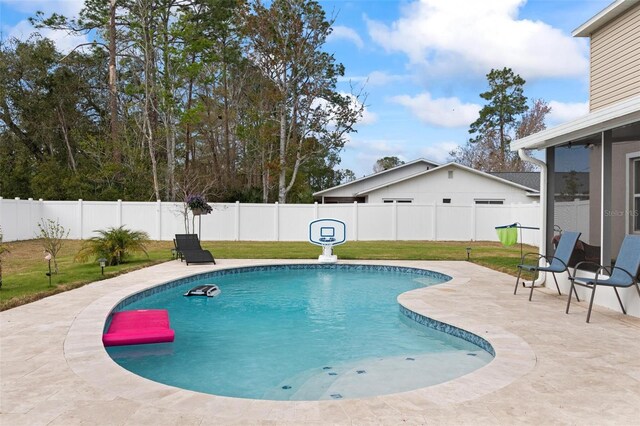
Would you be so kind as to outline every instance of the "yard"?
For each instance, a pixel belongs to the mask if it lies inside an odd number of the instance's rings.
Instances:
[[[42,245],[39,239],[5,243],[10,252],[3,257],[3,283],[0,292],[0,310],[5,310],[55,294],[82,286],[88,283],[170,260],[173,243],[168,241],[153,241],[147,247],[149,256],[134,256],[130,262],[116,266],[106,267],[102,277],[100,265],[95,262],[80,263],[73,260],[83,241],[67,239],[58,257],[59,273],[52,275],[51,286],[46,273],[49,267],[44,259]],[[500,243],[486,242],[383,241],[357,241],[338,246],[334,250],[340,260],[467,260],[467,247],[471,247],[469,258],[474,263],[514,275],[520,256],[520,245],[504,248]],[[203,247],[211,251],[216,259],[309,259],[313,262],[320,253],[321,249],[306,242],[245,242],[222,241],[218,242],[203,242]],[[525,245],[524,252],[536,251],[535,247]]]

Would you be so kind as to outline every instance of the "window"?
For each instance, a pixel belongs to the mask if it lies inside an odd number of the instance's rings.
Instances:
[[[454,170],[453,172],[453,170],[449,170],[448,173],[448,179],[453,179]]]
[[[451,203],[451,199],[449,198],[445,198],[441,201],[445,204],[449,204]]]
[[[580,142],[549,148],[547,152],[548,164],[548,178],[554,189],[553,197],[547,195],[554,200],[547,205],[553,209],[553,217],[548,218],[548,228],[552,227],[551,223],[561,229],[581,232],[580,241],[594,247],[593,252],[600,251],[600,214],[601,210],[599,194],[601,190],[599,173],[602,153],[601,149],[602,143],[596,138],[600,136]],[[600,262],[599,256],[592,258]]]
[[[398,203],[412,203],[412,199],[383,199],[383,203],[393,203],[394,201]]]
[[[500,200],[482,199],[476,199],[478,200],[474,200],[476,205],[502,205],[504,204],[504,200]]]

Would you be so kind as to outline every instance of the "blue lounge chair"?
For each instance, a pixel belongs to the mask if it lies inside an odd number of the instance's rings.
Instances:
[[[521,274],[523,270],[531,272],[551,272],[553,276],[559,295],[561,295],[561,293],[555,274],[567,271],[570,274],[568,270],[568,264],[575,246],[581,234],[580,232],[564,232],[560,239],[556,250],[553,256],[546,256],[536,253],[527,253],[522,256],[521,262],[518,266],[518,275],[514,291],[514,296],[517,292]],[[538,255],[536,264],[525,264],[525,258],[530,255]],[[550,266],[540,266],[539,261],[544,258]],[[534,287],[532,279],[529,301],[531,301]],[[577,291],[573,289],[576,294],[577,299]]]
[[[571,289],[575,290],[575,285],[582,286],[588,288],[592,291],[586,322],[589,323],[596,289],[597,286],[608,286],[613,288],[623,313],[626,314],[626,312],[617,290],[618,287],[624,288],[635,286],[640,297],[640,288],[637,277],[640,267],[640,235],[627,235],[624,239],[614,266],[610,270],[599,264],[594,278],[575,277],[575,269],[578,269],[582,264],[591,263],[595,263],[586,261],[576,264],[574,271],[574,276],[570,278],[572,285]],[[566,313],[568,314],[571,301],[571,292],[567,304]],[[607,276],[603,277],[603,271]]]

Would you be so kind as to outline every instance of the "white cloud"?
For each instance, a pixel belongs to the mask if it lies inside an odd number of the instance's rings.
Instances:
[[[383,139],[364,139],[356,138],[354,139],[350,139],[348,143],[348,148],[368,152],[374,151],[382,156],[387,156],[391,153],[396,156],[402,156],[398,153],[404,152],[405,141],[401,140]],[[375,156],[376,154],[370,154]]]
[[[332,27],[332,33],[327,37],[327,41],[334,41],[342,39],[350,41],[354,44],[360,49],[364,47],[364,43],[362,39],[357,32],[353,29],[345,26],[336,25]]]
[[[80,44],[89,42],[87,37],[83,35],[76,36],[62,30],[42,29],[36,29],[27,21],[24,19],[8,30],[9,39],[14,37],[20,40],[27,40],[34,32],[52,40],[55,44],[58,50],[63,53],[67,53]]]
[[[555,101],[550,101],[549,105],[551,109],[547,116],[547,123],[552,126],[573,120],[585,115],[589,112],[589,102],[577,103],[566,103]]]
[[[351,104],[354,109],[358,109],[364,106],[363,112],[362,116],[358,122],[358,124],[364,125],[368,125],[377,122],[378,118],[377,114],[368,109],[368,107],[361,102],[355,95],[348,93],[340,93],[344,96],[346,96],[351,100]]]
[[[365,107],[362,117],[358,123],[363,125],[367,125],[372,124],[378,121],[378,115],[367,108]]]
[[[350,76],[340,77],[338,80],[342,82],[353,82],[364,83],[368,86],[384,86],[388,84],[408,79],[410,76],[406,75],[394,74],[390,74],[384,71],[374,71],[365,76]]]
[[[409,4],[403,9],[401,18],[389,25],[373,20],[367,20],[370,37],[388,51],[405,53],[413,64],[421,65],[428,73],[463,73],[467,75],[483,76],[492,68],[509,67],[526,78],[570,76],[585,76],[588,71],[587,48],[586,41],[572,38],[544,22],[517,18],[519,10],[527,0],[503,0],[481,1],[455,0],[421,0]]]
[[[356,139],[349,139],[344,150],[349,152],[348,158],[352,158],[351,164],[349,160],[345,161],[345,167],[350,168],[359,176],[373,173],[373,167],[378,159],[388,156],[395,156],[404,161],[408,161],[406,154],[406,141],[401,140],[383,139],[359,139],[356,134]]]
[[[439,142],[433,143],[428,146],[421,149],[420,152],[421,157],[441,163],[446,163],[449,159],[450,155],[448,154],[452,151],[456,150],[459,146],[457,143],[444,141],[445,142]]]
[[[467,126],[477,119],[481,106],[473,103],[464,103],[455,97],[432,99],[430,93],[426,92],[415,96],[403,95],[392,97],[391,100],[408,108],[417,117],[422,121],[435,126],[450,128]]]
[[[363,108],[362,115],[357,124],[366,125],[375,123],[378,119],[377,114],[369,110],[366,105],[364,105],[358,97],[352,94],[344,92],[340,95],[348,97],[352,108],[355,110]],[[320,98],[316,98],[311,105],[312,108],[320,107],[320,108],[329,112],[330,116],[329,125],[334,126],[336,125],[335,116],[331,115],[336,112],[336,106],[325,99]]]

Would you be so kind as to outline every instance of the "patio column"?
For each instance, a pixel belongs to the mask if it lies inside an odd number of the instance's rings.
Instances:
[[[541,180],[540,184],[541,194],[541,205],[547,208],[541,213],[546,216],[546,222],[543,221],[541,228],[543,228],[542,235],[544,240],[539,243],[545,247],[544,254],[548,256],[553,254],[554,251],[552,241],[554,236],[555,214],[555,147],[546,148],[546,159],[547,169],[546,173],[541,173]],[[544,189],[544,193],[541,191]],[[544,202],[546,198],[546,203]]]
[[[610,266],[611,262],[611,219],[612,197],[612,130],[602,131],[601,179],[601,221],[600,225],[601,251],[601,262],[603,266]]]

